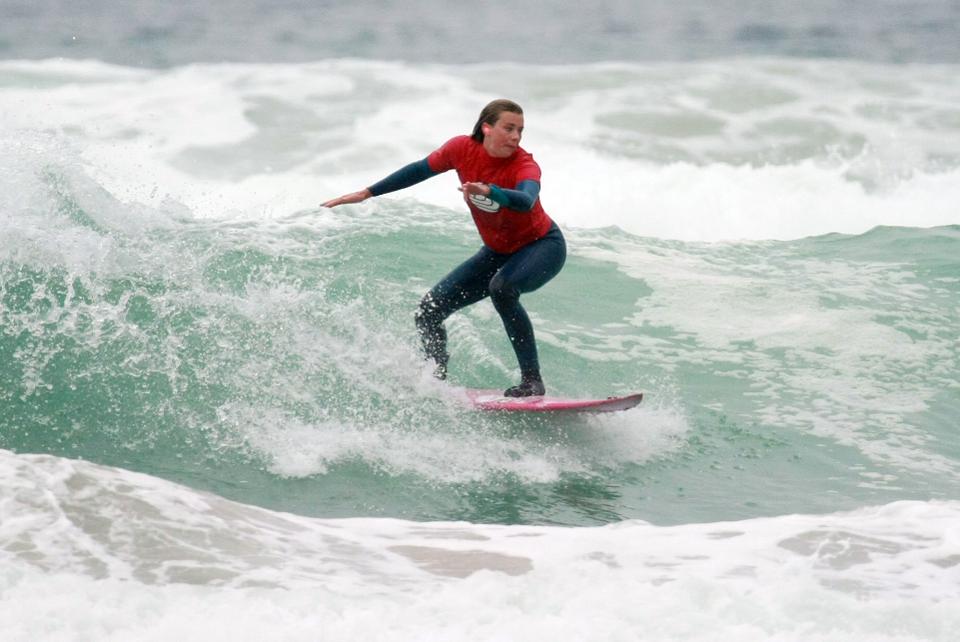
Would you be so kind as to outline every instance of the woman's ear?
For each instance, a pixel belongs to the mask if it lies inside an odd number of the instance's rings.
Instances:
[[[483,134],[485,137],[489,134],[491,129],[492,129],[491,125],[490,125],[486,123],[482,123],[481,126],[481,130]]]

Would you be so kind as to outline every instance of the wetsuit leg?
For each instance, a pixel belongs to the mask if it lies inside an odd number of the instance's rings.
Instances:
[[[538,354],[532,325],[527,314],[519,301],[520,294],[535,291],[557,275],[564,265],[566,256],[566,247],[564,236],[555,224],[546,235],[512,254],[489,282],[489,292],[493,303],[501,318],[518,360],[523,376],[534,375],[539,379]]]
[[[416,324],[426,356],[437,362],[437,376],[444,378],[449,357],[446,349],[447,336],[443,323],[445,319],[457,310],[477,302],[489,296],[489,282],[509,256],[495,253],[483,246],[476,254],[456,268],[432,288],[422,299],[415,317]]]

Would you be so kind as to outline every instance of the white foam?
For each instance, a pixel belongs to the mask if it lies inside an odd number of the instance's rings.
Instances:
[[[681,446],[689,425],[684,417],[672,409],[637,410],[570,426],[559,424],[507,434],[464,405],[447,391],[448,398],[431,403],[419,397],[420,413],[405,413],[410,425],[379,422],[362,415],[353,423],[347,418],[306,421],[279,410],[233,406],[221,408],[220,418],[257,458],[265,459],[271,472],[286,477],[304,477],[325,473],[333,465],[356,461],[396,476],[410,474],[438,483],[483,483],[509,475],[527,484],[552,483],[565,474],[584,473],[600,466],[642,463],[669,454]]]
[[[196,216],[275,218],[314,207],[327,198],[368,185],[404,164],[422,157],[449,137],[469,130],[479,108],[494,93],[509,93],[528,106],[526,145],[544,167],[542,199],[551,214],[568,227],[616,226],[639,235],[690,240],[794,238],[830,232],[859,233],[878,225],[934,226],[957,222],[960,128],[955,127],[957,96],[952,66],[883,66],[834,61],[752,60],[672,64],[593,65],[531,68],[508,65],[455,67],[347,61],[292,65],[194,65],[166,70],[129,70],[99,63],[70,61],[2,62],[0,66],[26,79],[0,91],[0,120],[9,136],[40,130],[58,134],[80,149],[87,173],[119,200],[158,206],[166,200],[181,203]],[[464,213],[454,176],[446,176],[412,188],[404,196]]]
[[[560,640],[604,639],[877,640],[948,640],[960,624],[960,506],[955,502],[902,502],[835,515],[793,515],[736,522],[659,527],[635,521],[594,528],[477,525],[465,523],[419,523],[378,519],[327,520],[304,518],[233,503],[143,475],[53,457],[16,455],[0,450],[0,614],[5,640],[116,639],[324,639],[369,638],[398,641],[419,638],[519,640],[546,638]]]
[[[822,166],[809,160],[795,165],[755,167],[714,164],[705,167],[686,163],[657,166],[635,161],[602,159],[587,153],[570,153],[563,155],[574,160],[565,164],[555,157],[552,182],[561,189],[544,189],[543,199],[557,219],[568,226],[586,228],[615,226],[637,235],[691,241],[710,241],[744,239],[794,239],[833,232],[859,235],[878,225],[925,227],[955,223],[959,220],[951,203],[960,196],[960,171],[932,175],[920,173],[883,193],[867,192],[861,184],[848,180],[843,167]]]

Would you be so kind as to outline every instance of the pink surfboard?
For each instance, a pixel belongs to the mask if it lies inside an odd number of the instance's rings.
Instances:
[[[594,413],[623,411],[635,407],[641,402],[643,395],[639,393],[623,396],[608,397],[603,399],[580,399],[546,396],[516,397],[507,397],[497,390],[465,389],[467,397],[474,408],[489,411],[533,412],[565,412],[569,413],[584,412]]]

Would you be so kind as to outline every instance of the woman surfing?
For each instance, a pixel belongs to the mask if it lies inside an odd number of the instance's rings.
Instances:
[[[418,330],[426,355],[436,362],[436,376],[445,379],[449,357],[444,320],[454,312],[489,296],[502,321],[517,358],[521,373],[520,383],[505,390],[504,396],[519,397],[544,395],[545,387],[541,376],[533,327],[519,300],[521,294],[537,290],[559,273],[566,259],[566,244],[560,229],[545,212],[539,200],[541,170],[531,155],[519,146],[524,126],[523,111],[515,102],[499,98],[483,107],[471,134],[454,137],[423,159],[407,165],[367,188],[324,202],[323,207],[351,204],[409,187],[436,175],[453,169],[457,171],[461,191],[483,242],[479,251],[443,278],[422,299],[415,317]]]

